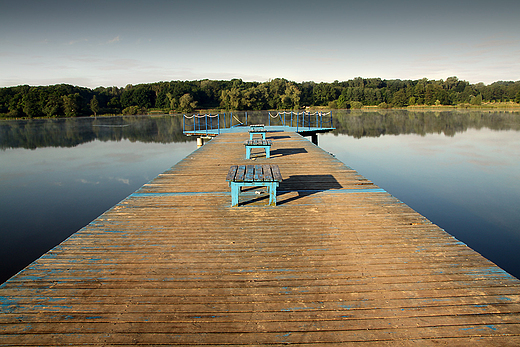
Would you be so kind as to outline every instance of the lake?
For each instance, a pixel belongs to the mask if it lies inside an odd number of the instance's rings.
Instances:
[[[402,110],[363,111],[334,111],[333,121],[336,131],[319,135],[319,145],[345,163],[516,277],[520,277],[520,201],[520,112],[498,111],[413,111]],[[195,139],[182,135],[182,116],[135,116],[125,117],[0,121],[0,284],[146,183],[196,149]],[[250,113],[251,122],[260,123],[265,113]]]

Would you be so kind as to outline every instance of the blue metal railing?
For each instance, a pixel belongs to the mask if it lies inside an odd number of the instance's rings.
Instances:
[[[220,129],[223,129],[220,125],[220,114],[212,115],[208,114],[201,115],[197,114],[190,115],[192,116],[183,115],[183,133],[195,133],[203,135],[211,135],[220,134]],[[187,124],[187,120],[192,120],[191,124]],[[224,120],[225,123],[225,117]]]
[[[239,126],[248,126],[250,118],[247,112],[244,113],[241,121],[237,114],[231,113],[227,114],[196,114],[183,116],[183,132],[188,134],[207,135],[215,135],[220,134],[221,130],[232,128]],[[282,126],[296,128],[296,132],[317,130],[324,129],[333,129],[332,112],[323,113],[319,111],[315,112],[295,111],[284,111],[273,114],[267,111],[267,124],[270,126]],[[258,120],[258,116],[253,115],[251,118]]]

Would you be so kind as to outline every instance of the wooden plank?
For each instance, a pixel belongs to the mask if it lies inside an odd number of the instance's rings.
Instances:
[[[273,181],[272,173],[270,165],[265,164],[261,166],[263,167],[262,168],[265,182],[266,181]]]
[[[261,182],[265,181],[264,180],[264,176],[263,169],[262,165],[254,165],[254,181]]]
[[[254,165],[246,165],[246,169],[244,177],[244,181],[248,182],[252,182],[254,179]]]
[[[49,252],[0,287],[0,346],[121,345],[263,345],[336,346],[340,345],[389,346],[436,345],[515,346],[520,344],[520,282],[374,184],[298,135],[290,133],[276,134],[274,141],[281,154],[269,159],[258,158],[253,167],[253,180],[261,167],[264,180],[283,172],[285,179],[280,182],[276,207],[266,207],[267,195],[244,190],[239,208],[231,207],[227,180],[232,166],[236,166],[235,178],[243,181],[249,161],[244,159],[243,141],[249,133],[221,134],[95,220]]]
[[[239,165],[237,169],[237,171],[235,177],[235,181],[239,182],[244,181],[245,176],[245,172],[246,168],[245,165]]]
[[[230,167],[228,174],[226,177],[226,181],[233,181],[235,179],[235,175],[237,171],[238,167],[237,165],[234,165]]]
[[[271,165],[272,176],[273,176],[274,181],[282,182],[282,176],[280,172],[278,165]]]

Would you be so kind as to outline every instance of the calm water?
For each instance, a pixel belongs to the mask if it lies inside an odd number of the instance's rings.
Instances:
[[[514,275],[520,278],[520,197],[520,113],[458,112],[424,112],[386,111],[382,112],[345,112],[334,115],[336,132],[319,136],[320,146],[354,169]],[[20,121],[0,121],[0,283],[8,278],[150,180],[176,163],[197,148],[193,139],[182,136],[182,120],[177,117],[119,117]]]

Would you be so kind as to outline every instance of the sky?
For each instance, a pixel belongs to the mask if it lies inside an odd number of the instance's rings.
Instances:
[[[520,80],[520,0],[355,0],[264,0],[260,1],[234,0],[101,0],[22,0],[12,1],[0,0],[0,87],[20,85],[48,85],[64,83],[92,88],[177,80],[197,80],[204,79],[227,80],[238,78],[248,81],[264,82],[276,78],[284,78],[295,82],[309,81],[322,82],[345,81],[357,77],[391,79],[445,79],[453,75],[471,83]]]

